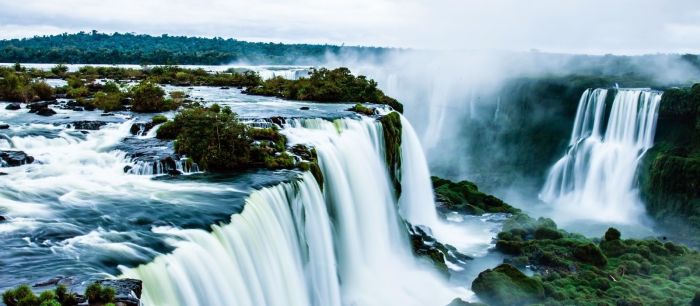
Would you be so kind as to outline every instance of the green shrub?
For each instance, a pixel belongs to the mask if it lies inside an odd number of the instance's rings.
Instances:
[[[112,92],[104,92],[100,91],[96,93],[92,102],[95,107],[99,109],[103,110],[107,112],[122,109],[121,98],[121,94]]]
[[[180,129],[174,121],[167,121],[160,126],[156,132],[156,138],[164,140],[174,140],[176,139]]]
[[[160,86],[150,81],[143,81],[131,88],[129,93],[132,98],[132,110],[136,112],[157,112],[173,110],[180,106],[171,100],[167,101],[164,98],[165,92]]]
[[[164,123],[168,121],[167,117],[166,117],[163,115],[156,115],[152,117],[151,122],[156,125]]]
[[[54,90],[51,86],[46,83],[42,81],[38,81],[40,82],[34,82],[31,84],[31,88],[34,94],[41,100],[49,100],[53,98],[54,96]]]
[[[115,292],[114,288],[101,286],[99,283],[95,282],[86,288],[85,295],[90,304],[100,304],[113,303],[115,296],[116,292]]]
[[[180,154],[184,154],[192,158],[203,169],[214,171],[226,171],[243,169],[247,167],[250,159],[250,142],[246,135],[247,127],[239,121],[236,114],[223,112],[219,113],[201,108],[195,108],[182,111],[175,118],[171,127],[164,124],[161,128],[166,127],[166,131],[177,126],[177,137],[175,143],[175,151]]]

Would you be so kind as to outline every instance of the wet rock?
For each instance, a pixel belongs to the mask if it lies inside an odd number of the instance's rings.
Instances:
[[[22,151],[0,151],[0,159],[3,165],[9,167],[20,166],[25,164],[29,164],[34,162],[34,158],[28,155]]]
[[[178,170],[175,169],[171,169],[167,171],[167,174],[171,176],[178,176],[182,174],[182,172]]]
[[[106,125],[108,123],[101,121],[76,121],[70,124],[71,125],[76,129],[79,130],[99,130],[101,127]]]
[[[5,217],[1,215],[0,216],[0,222],[3,222],[7,220],[6,217]]]
[[[439,271],[447,275],[450,274],[446,263],[448,261],[457,265],[465,265],[467,261],[472,260],[472,258],[459,252],[456,248],[447,244],[443,244],[432,237],[429,233],[429,229],[421,226],[412,226],[409,230],[410,238],[413,251],[417,256],[422,257],[432,262]]]
[[[270,120],[271,122],[280,126],[284,125],[286,123],[286,119],[284,117],[278,116],[274,116],[276,117],[271,117]]]
[[[57,113],[53,110],[49,108],[43,108],[45,109],[41,109],[36,112],[37,115],[46,116],[52,116],[56,114]]]
[[[88,111],[92,111],[96,110],[96,107],[92,105],[85,105],[84,108],[84,110]]]
[[[300,107],[300,110],[309,110],[310,108],[306,106],[302,107]]]
[[[223,87],[219,87],[221,88],[219,89],[226,90],[230,89],[230,87],[224,86]]]
[[[21,107],[19,103],[10,103],[12,104],[8,104],[5,108],[7,110],[17,110],[21,109]]]
[[[100,285],[108,287],[115,289],[115,305],[119,305],[134,306],[139,306],[142,292],[142,281],[134,279],[117,279],[111,280],[103,280],[97,281]]]
[[[0,124],[0,129],[9,129],[10,126],[7,124]]]
[[[129,165],[125,166],[123,169],[124,173],[128,173],[129,171],[133,169],[133,167]]]
[[[152,122],[147,122],[149,123],[135,123],[131,125],[130,132],[131,134],[136,136],[140,135],[144,135],[148,133],[156,124]]]
[[[28,104],[27,107],[31,110],[28,112],[43,116],[51,116],[56,114],[56,113],[53,109],[49,108],[49,105],[53,104],[57,104],[57,102],[55,101],[47,101],[43,102],[39,102]]]
[[[63,276],[57,276],[52,278],[40,281],[32,285],[32,287],[39,287],[54,286],[59,284],[65,277]]]
[[[8,175],[8,174],[4,172],[0,172],[0,176],[4,176]]]
[[[109,116],[114,116],[114,114],[112,113],[103,113],[100,115],[104,117]]]

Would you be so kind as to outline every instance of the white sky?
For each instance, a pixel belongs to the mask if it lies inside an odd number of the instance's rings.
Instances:
[[[541,51],[596,54],[607,53],[623,54],[700,52],[700,0],[483,0],[168,0],[0,0],[0,38],[14,38],[45,34],[97,30],[101,32],[127,32],[233,38],[255,41],[322,43],[440,49],[491,50],[524,50],[537,49]]]

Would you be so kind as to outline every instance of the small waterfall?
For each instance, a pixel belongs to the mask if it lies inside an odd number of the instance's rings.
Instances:
[[[172,158],[164,158],[164,159],[148,161],[136,161],[132,167],[126,171],[128,174],[141,175],[156,175],[179,174],[191,174],[200,172],[198,165],[187,158],[183,158],[176,160]]]
[[[174,242],[177,247],[172,254],[160,256],[151,263],[132,269],[124,269],[124,276],[144,279],[145,305],[313,305],[320,306],[361,305],[375,306],[392,305],[445,305],[458,296],[468,296],[468,292],[451,288],[431,267],[423,266],[413,257],[406,231],[397,211],[397,205],[384,160],[384,144],[381,124],[366,117],[361,120],[340,119],[332,122],[319,119],[290,120],[283,131],[291,144],[309,144],[316,148],[324,180],[323,193],[311,174],[305,172],[298,181],[256,191],[250,196],[242,213],[232,216],[231,223],[213,227],[212,233],[200,230],[172,230],[181,238]]]
[[[653,144],[659,105],[663,93],[647,89],[621,89],[617,90],[608,118],[605,119],[608,90],[602,89],[588,90],[584,92],[580,100],[567,153],[553,166],[539,197],[545,202],[554,204],[579,218],[622,223],[632,223],[644,213],[635,183],[636,170],[642,156]]]

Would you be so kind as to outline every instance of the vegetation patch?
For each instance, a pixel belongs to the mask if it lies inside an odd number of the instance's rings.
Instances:
[[[84,297],[71,292],[63,285],[59,285],[55,290],[46,290],[37,296],[28,285],[21,285],[15,288],[5,291],[2,296],[3,302],[6,306],[71,306],[84,305],[107,306],[114,306],[115,296],[115,289],[110,287],[105,287],[96,282],[86,288]]]
[[[331,70],[324,68],[312,70],[309,76],[293,80],[277,77],[262,82],[259,86],[248,88],[247,93],[256,95],[273,96],[291,100],[312,101],[330,103],[352,102],[385,104],[390,106],[398,112],[403,112],[403,105],[394,99],[385,95],[378,87],[376,82],[363,76],[354,76],[348,68],[343,67]]]
[[[660,105],[655,147],[646,153],[640,169],[640,181],[641,189],[649,214],[668,232],[672,239],[686,242],[693,246],[700,246],[700,83],[688,88],[673,88],[665,91]]]
[[[540,283],[544,289],[544,295],[537,295],[537,302],[547,305],[688,305],[700,287],[700,254],[682,245],[650,239],[644,240],[623,240],[619,231],[611,227],[601,240],[594,240],[558,229],[553,221],[541,218],[536,220],[524,214],[516,214],[505,223],[502,232],[497,235],[496,250],[508,255],[506,262],[514,267],[533,270],[536,275],[527,279]],[[479,297],[496,305],[518,305],[534,303],[531,298],[520,298],[516,301],[507,299],[513,296],[502,296],[496,288],[512,288],[511,284],[505,281],[500,274],[474,282],[473,288]],[[518,280],[523,278],[518,273]]]
[[[438,202],[443,203],[444,207],[449,210],[472,215],[480,215],[486,213],[515,213],[520,211],[497,198],[479,191],[478,187],[473,183],[465,180],[457,183],[434,176],[431,178],[436,198]]]
[[[380,118],[379,121],[382,125],[385,144],[386,164],[390,171],[390,174],[394,188],[399,196],[401,192],[401,179],[400,177],[401,161],[402,125],[400,115],[396,112],[392,112]]]

